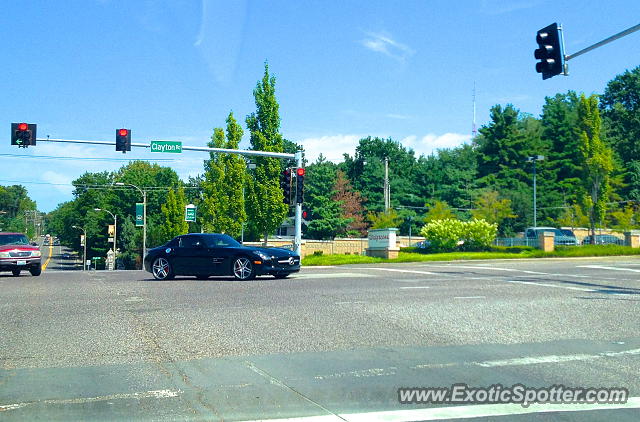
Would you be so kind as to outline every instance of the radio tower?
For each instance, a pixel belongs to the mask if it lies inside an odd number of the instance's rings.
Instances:
[[[473,106],[473,113],[472,132],[472,139],[473,139],[477,136],[476,117],[476,91],[475,82],[474,80],[473,93],[473,101],[472,99]]]

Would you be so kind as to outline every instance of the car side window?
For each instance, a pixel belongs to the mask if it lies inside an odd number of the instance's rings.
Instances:
[[[180,237],[179,246],[179,247],[184,248],[193,248],[203,244],[202,239],[196,236],[182,236],[184,237]]]

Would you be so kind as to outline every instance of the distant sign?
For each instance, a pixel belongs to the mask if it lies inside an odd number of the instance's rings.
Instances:
[[[142,203],[136,203],[136,216],[135,225],[139,227],[144,225],[144,218],[143,214],[144,212],[144,204]]]
[[[194,204],[190,204],[185,207],[185,221],[190,222],[196,222],[196,212],[197,208]]]
[[[153,152],[176,153],[182,153],[182,142],[178,141],[151,141],[150,148],[152,153]]]

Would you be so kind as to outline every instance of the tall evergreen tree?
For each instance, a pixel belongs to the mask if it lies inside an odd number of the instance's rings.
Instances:
[[[256,167],[251,173],[246,194],[247,212],[250,226],[259,234],[263,236],[266,244],[269,233],[273,233],[279,226],[287,215],[288,207],[282,200],[282,192],[279,185],[279,179],[281,166],[278,158],[264,157],[256,157]],[[280,127],[279,105],[275,96],[275,77],[269,74],[268,66],[265,62],[265,70],[262,80],[258,82],[253,92],[256,108],[256,112],[250,114],[245,120],[250,133],[250,143],[252,149],[272,152],[283,152],[283,138],[279,131]]]

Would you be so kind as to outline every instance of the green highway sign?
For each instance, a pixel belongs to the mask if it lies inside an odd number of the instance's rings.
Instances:
[[[178,141],[151,141],[150,148],[152,152],[178,153],[182,153],[182,142]]]
[[[196,222],[196,212],[197,208],[194,204],[190,204],[185,207],[185,221],[190,222]]]
[[[135,224],[137,227],[144,226],[144,220],[143,216],[144,208],[144,204],[142,203],[136,203],[136,215]]]

